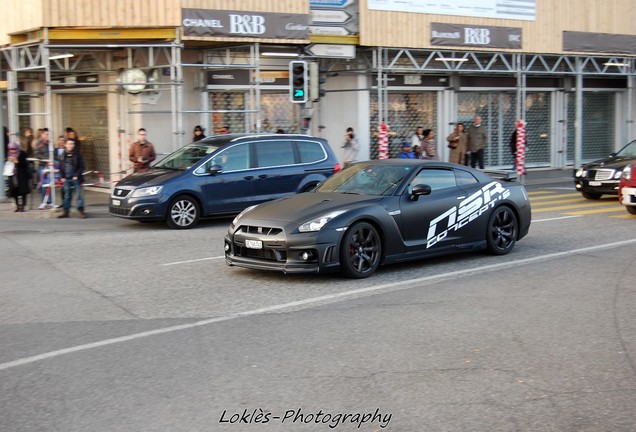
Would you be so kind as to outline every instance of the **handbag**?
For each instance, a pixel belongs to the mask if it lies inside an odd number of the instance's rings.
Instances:
[[[15,171],[15,163],[7,160],[4,165],[3,171],[3,175],[9,177],[14,175]]]

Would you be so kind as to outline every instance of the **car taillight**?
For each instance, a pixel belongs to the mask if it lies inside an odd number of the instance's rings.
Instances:
[[[334,167],[334,172],[333,172],[334,174],[338,172],[342,169],[341,165],[338,163],[336,163]]]

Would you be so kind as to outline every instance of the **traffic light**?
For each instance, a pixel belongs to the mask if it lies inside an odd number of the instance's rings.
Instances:
[[[305,103],[308,99],[308,74],[306,61],[300,60],[296,60],[289,63],[289,79],[290,101],[294,103]]]
[[[309,64],[309,88],[310,88],[309,92],[310,100],[314,101],[318,101],[320,97],[325,96],[325,90],[321,87],[326,81],[325,73],[327,69],[319,67],[318,63],[313,62]]]

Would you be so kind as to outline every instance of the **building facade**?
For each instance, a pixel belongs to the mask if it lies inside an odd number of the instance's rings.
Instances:
[[[139,127],[146,128],[158,151],[165,154],[191,141],[195,124],[205,127],[207,136],[228,127],[232,132],[302,131],[325,137],[340,154],[345,128],[353,127],[361,144],[359,159],[378,157],[378,125],[388,124],[391,154],[421,126],[436,131],[438,152],[444,160],[448,155],[445,139],[457,122],[469,122],[480,114],[490,135],[484,159],[489,168],[506,168],[513,165],[508,143],[516,121],[523,118],[528,125],[528,167],[566,168],[609,154],[633,138],[636,33],[630,25],[636,17],[633,0],[618,0],[609,5],[589,0],[518,0],[483,2],[474,7],[462,0],[448,0],[438,7],[422,1],[358,0],[7,0],[9,4],[0,20],[0,73],[1,121],[14,134],[24,127],[49,127],[53,138],[70,126],[79,132],[88,166],[114,181],[131,169],[126,155]],[[290,102],[290,61],[306,61],[309,85],[307,103]]]

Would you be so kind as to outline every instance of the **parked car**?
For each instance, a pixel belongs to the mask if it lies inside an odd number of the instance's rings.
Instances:
[[[634,140],[615,153],[610,154],[609,157],[582,165],[575,173],[574,180],[576,190],[580,192],[585,199],[600,199],[603,194],[618,195],[619,181],[624,168],[630,163],[636,161],[636,140]]]
[[[619,184],[619,202],[624,205],[628,213],[636,215],[636,163],[627,165],[622,173]]]
[[[248,206],[309,190],[341,168],[337,159],[326,140],[305,135],[279,134],[230,134],[215,136],[186,145],[155,164],[149,171],[130,175],[118,182],[111,195],[109,209],[111,215],[141,221],[166,221],[170,227],[178,229],[192,228],[201,217],[237,214]]]
[[[351,278],[367,278],[381,265],[440,255],[485,249],[498,256],[511,251],[517,241],[527,235],[531,221],[531,207],[525,187],[519,184],[498,182],[483,172],[461,165],[432,161],[408,159],[390,159],[354,163],[328,179],[312,191],[247,208],[232,221],[225,239],[225,256],[227,265],[262,270],[271,270],[291,273],[339,271]]]

